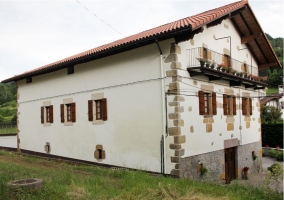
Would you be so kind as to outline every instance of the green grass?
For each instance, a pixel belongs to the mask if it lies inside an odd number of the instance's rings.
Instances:
[[[0,135],[3,134],[17,133],[17,126],[15,125],[1,125],[0,123]]]
[[[273,87],[269,88],[268,89],[266,93],[266,96],[270,96],[271,94],[276,93],[278,92],[278,88],[271,88]]]
[[[0,199],[87,199],[167,199],[189,199],[193,200],[232,199],[252,199],[259,200],[263,199],[267,200],[271,199],[275,200],[282,199],[282,194],[280,194],[260,189],[256,189],[249,186],[242,186],[237,184],[231,185],[222,185],[197,182],[184,179],[178,179],[148,174],[144,172],[121,171],[101,168],[86,165],[70,164],[60,161],[50,161],[46,159],[31,157],[0,150]],[[37,191],[20,190],[14,191],[6,185],[7,182],[27,178],[42,178],[44,183],[44,189]]]

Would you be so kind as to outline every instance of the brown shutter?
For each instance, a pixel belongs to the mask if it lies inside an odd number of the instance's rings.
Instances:
[[[64,123],[64,104],[60,104],[60,113],[61,119],[61,123]]]
[[[98,159],[99,159],[99,150],[95,150],[94,155],[95,158]]]
[[[105,151],[106,150],[101,150],[102,154],[102,159],[105,159],[106,156]]]
[[[213,115],[217,115],[217,105],[216,98],[216,94],[214,91],[212,94],[212,107]]]
[[[247,115],[246,108],[246,98],[244,97],[242,97],[242,113],[243,115]]]
[[[237,97],[233,96],[233,115],[236,115],[236,98]]]
[[[53,123],[53,105],[51,105],[49,106],[50,116],[50,123]]]
[[[204,92],[203,91],[199,91],[198,93],[199,101],[199,113],[200,115],[204,115],[205,110],[204,105]]]
[[[44,121],[44,107],[42,105],[41,110],[41,122],[43,125]]]
[[[76,103],[71,103],[71,118],[72,122],[76,122]]]
[[[250,115],[252,115],[252,98],[249,98],[249,105],[250,111]]]
[[[227,112],[228,108],[227,95],[225,94],[223,94],[223,105],[224,115],[225,115],[229,114]]]
[[[88,117],[89,121],[93,121],[93,100],[88,100]]]
[[[101,104],[102,117],[103,121],[106,121],[107,119],[107,100],[108,99],[104,98],[101,100],[102,106]]]
[[[203,57],[203,47],[199,47],[198,49],[199,53],[199,56],[202,57]]]
[[[207,51],[208,59],[211,60],[212,60],[212,54],[210,50]]]

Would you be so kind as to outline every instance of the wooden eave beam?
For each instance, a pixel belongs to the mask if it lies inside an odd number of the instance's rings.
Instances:
[[[270,67],[277,66],[277,65],[276,61],[275,63],[271,63],[263,64],[259,65],[258,68],[260,71],[270,69]]]
[[[242,82],[241,81],[235,82],[237,81],[230,81],[230,86],[241,86]]]
[[[265,89],[265,87],[264,86],[260,86],[260,87],[255,86],[254,89],[254,90]]]
[[[255,88],[257,86],[255,85],[247,85],[246,83],[245,88]]]
[[[217,77],[218,76],[209,76],[209,81],[219,80],[223,79],[221,76]]]
[[[249,42],[255,39],[256,38],[261,36],[263,34],[260,32],[258,32],[251,35],[247,36],[241,38],[241,44],[244,44]]]
[[[198,72],[190,71],[190,76],[192,77],[197,76],[201,76],[205,74],[202,72]]]

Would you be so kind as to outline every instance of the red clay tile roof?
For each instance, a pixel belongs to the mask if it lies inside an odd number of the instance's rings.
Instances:
[[[50,64],[37,68],[27,72],[23,73],[2,81],[2,82],[6,83],[10,81],[15,81],[20,80],[25,78],[29,75],[31,76],[38,72],[47,70],[53,67],[56,71],[56,67],[65,63],[69,63],[84,57],[95,55],[102,52],[109,51],[112,49],[135,42],[138,42],[143,40],[154,36],[157,37],[166,33],[170,33],[171,32],[180,30],[187,27],[192,29],[192,31],[197,29],[203,26],[208,23],[213,21],[229,13],[239,9],[243,7],[249,3],[245,0],[236,2],[214,9],[192,16],[172,22],[152,29],[148,30],[142,32],[119,40],[97,47],[83,52],[66,58]]]
[[[280,99],[283,95],[283,93],[277,93],[279,92],[275,93],[274,93],[267,97],[265,97],[261,99],[260,98],[260,103],[263,104],[269,103],[268,102],[273,100],[276,99]]]

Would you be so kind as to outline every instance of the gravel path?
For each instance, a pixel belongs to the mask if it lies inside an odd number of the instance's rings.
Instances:
[[[275,159],[268,157],[263,157],[262,160],[263,171],[261,173],[255,174],[249,174],[248,179],[249,180],[236,180],[231,182],[233,183],[238,182],[239,184],[250,185],[254,187],[264,187],[268,185],[269,187],[271,189],[276,191],[283,192],[283,177],[276,180],[270,179],[269,184],[268,184],[267,180],[268,179],[264,177],[268,177],[267,168],[268,167],[275,163],[280,163],[283,167],[283,162],[276,161]]]

